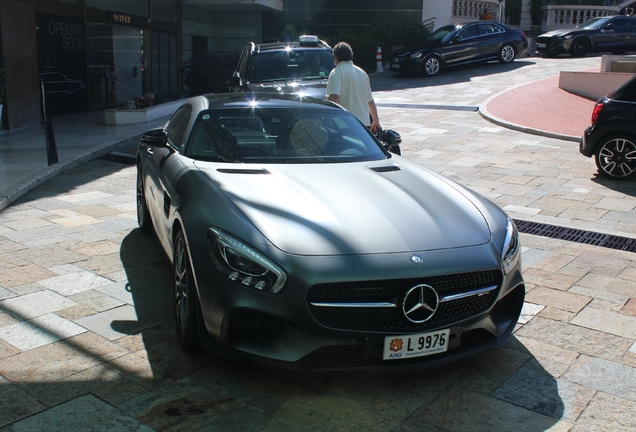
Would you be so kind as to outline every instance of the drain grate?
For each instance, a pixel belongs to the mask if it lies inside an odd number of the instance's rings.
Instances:
[[[437,110],[463,111],[467,111],[474,112],[479,110],[479,106],[463,106],[447,105],[425,104],[412,104],[390,103],[376,103],[378,107],[397,108],[426,109]]]
[[[612,235],[593,232],[584,230],[562,227],[540,223],[520,220],[514,220],[519,232],[540,236],[603,247],[631,252],[636,252],[636,239]]]

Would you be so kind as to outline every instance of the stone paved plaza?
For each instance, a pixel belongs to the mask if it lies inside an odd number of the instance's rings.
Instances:
[[[636,431],[636,253],[522,234],[523,266],[527,287],[526,304],[516,330],[504,347],[434,371],[413,373],[305,375],[254,364],[246,364],[207,354],[187,354],[177,347],[172,318],[170,269],[153,237],[138,231],[135,212],[135,167],[105,160],[93,160],[51,179],[0,212],[0,431],[151,431]],[[514,218],[636,238],[636,183],[598,179],[593,161],[580,155],[575,142],[522,133],[490,123],[476,111],[457,111],[451,107],[476,106],[513,86],[558,74],[558,70],[585,70],[600,65],[600,56],[581,59],[520,59],[512,65],[489,64],[451,71],[436,78],[399,78],[389,73],[371,77],[383,127],[402,134],[402,154],[491,198]],[[443,109],[426,109],[426,104],[450,106]]]

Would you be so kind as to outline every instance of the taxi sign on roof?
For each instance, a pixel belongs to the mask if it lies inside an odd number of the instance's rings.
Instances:
[[[299,36],[299,42],[302,43],[315,43],[317,44],[319,42],[319,38],[317,36],[313,35],[303,35]]]

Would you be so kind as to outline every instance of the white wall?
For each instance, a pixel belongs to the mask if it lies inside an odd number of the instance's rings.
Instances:
[[[431,18],[435,17],[435,25],[433,30],[445,25],[452,23],[452,0],[423,0],[422,11],[422,21],[425,21]]]

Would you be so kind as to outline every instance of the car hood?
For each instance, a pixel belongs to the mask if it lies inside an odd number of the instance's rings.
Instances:
[[[252,169],[241,172],[241,167],[234,165],[225,173],[219,172],[219,164],[197,161],[197,165],[271,243],[284,252],[302,255],[369,254],[435,250],[473,246],[490,242],[490,231],[484,217],[471,201],[453,184],[426,170],[400,161],[399,156],[397,164],[392,161],[357,163],[274,165],[262,165],[262,172]]]
[[[270,93],[272,92],[282,94],[301,94],[316,98],[324,98],[326,94],[327,78],[323,79],[290,81],[288,81],[261,83],[252,83],[248,84],[248,88],[252,92],[258,93],[263,92]]]
[[[392,57],[402,57],[410,55],[418,52],[423,51],[431,50],[443,44],[440,40],[431,40],[415,46],[411,46],[399,49],[393,52]]]

